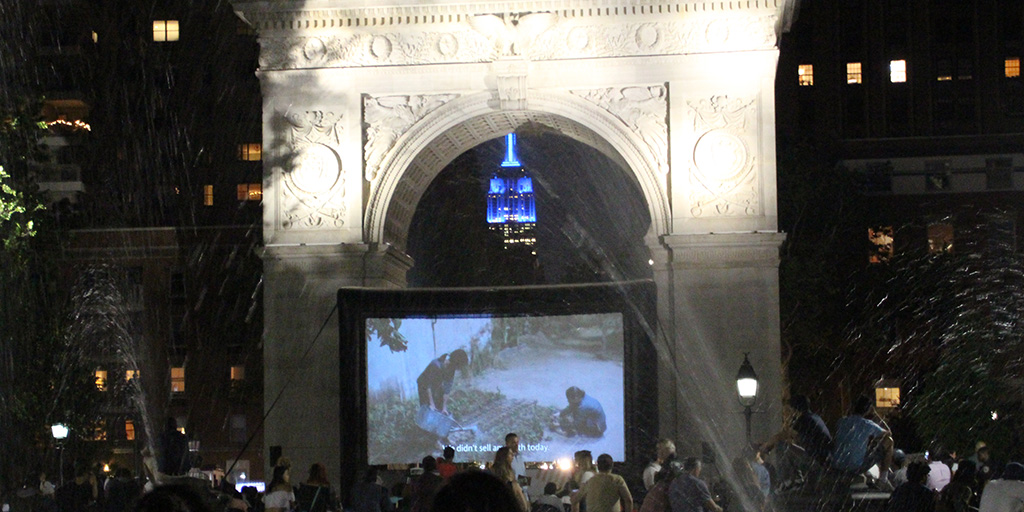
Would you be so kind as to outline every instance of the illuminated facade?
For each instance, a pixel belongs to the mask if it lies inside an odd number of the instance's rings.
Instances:
[[[502,232],[505,248],[518,244],[532,246],[536,244],[535,230],[537,218],[532,179],[519,161],[516,151],[516,133],[508,133],[506,137],[506,154],[499,170],[491,177],[487,199],[487,221],[491,230]]]

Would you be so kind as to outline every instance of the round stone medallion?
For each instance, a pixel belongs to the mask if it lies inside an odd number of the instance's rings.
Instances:
[[[580,27],[572,28],[567,35],[566,42],[567,45],[570,50],[579,51],[587,47],[589,43],[589,36],[586,31],[586,30]]]
[[[370,43],[370,51],[373,56],[379,60],[383,60],[388,58],[392,51],[392,43],[386,36],[375,36]]]
[[[718,182],[728,182],[738,179],[748,166],[749,153],[743,141],[738,137],[730,133],[719,130],[711,130],[700,137],[694,147],[694,163],[703,176]]]
[[[657,44],[659,37],[658,30],[652,25],[646,24],[639,27],[636,32],[635,37],[636,43],[639,48],[644,50],[651,49]]]
[[[303,45],[303,54],[306,59],[313,62],[321,60],[326,53],[326,47],[324,42],[318,38],[311,38]]]
[[[297,150],[293,158],[292,170],[288,176],[291,183],[297,191],[310,195],[324,192],[333,188],[340,178],[341,172],[341,165],[337,154],[327,146],[320,144],[309,144]]]
[[[458,49],[458,40],[453,34],[442,34],[438,41],[438,50],[441,55],[445,57],[451,57],[457,53]]]

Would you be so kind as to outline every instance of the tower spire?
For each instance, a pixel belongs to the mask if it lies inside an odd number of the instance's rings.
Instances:
[[[504,160],[501,165],[503,167],[521,167],[521,164],[518,159],[516,152],[516,134],[513,132],[506,135],[506,155]]]

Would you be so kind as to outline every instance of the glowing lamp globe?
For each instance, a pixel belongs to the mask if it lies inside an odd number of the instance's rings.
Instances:
[[[65,425],[61,424],[53,424],[51,428],[52,437],[57,440],[62,440],[68,437],[69,430]]]
[[[755,372],[749,361],[747,354],[745,354],[744,359],[736,378],[737,390],[740,402],[743,406],[748,407],[753,405],[756,399],[758,388],[758,380]]]

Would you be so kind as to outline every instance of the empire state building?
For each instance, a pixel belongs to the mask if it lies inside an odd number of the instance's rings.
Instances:
[[[534,246],[536,242],[535,230],[537,218],[532,179],[519,160],[516,151],[516,133],[508,133],[506,137],[506,145],[505,158],[496,173],[491,176],[487,198],[487,221],[491,230],[502,233],[505,249],[515,246]]]

